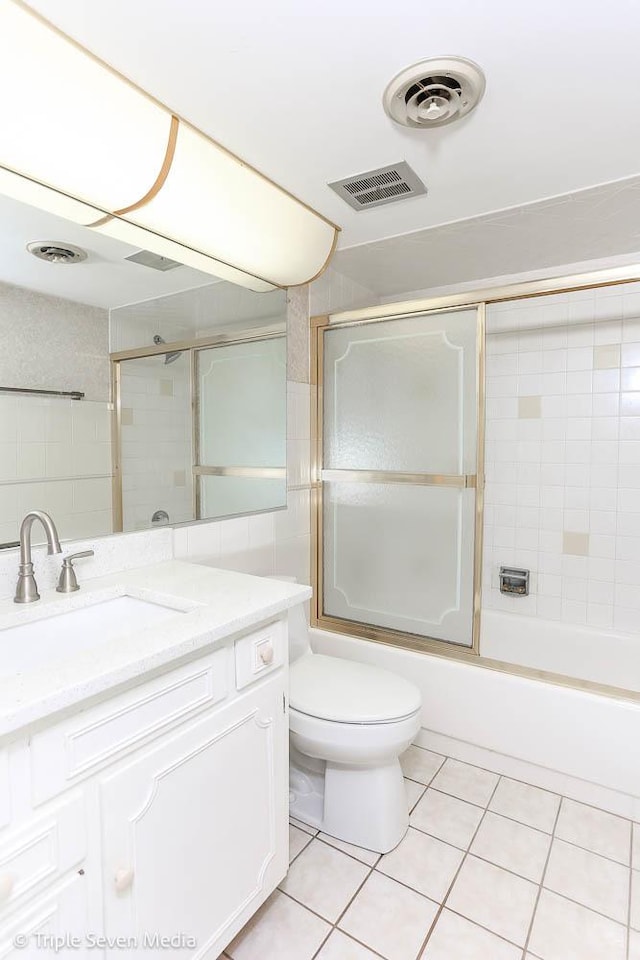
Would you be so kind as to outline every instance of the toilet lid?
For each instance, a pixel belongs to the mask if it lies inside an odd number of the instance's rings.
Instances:
[[[293,664],[290,671],[290,706],[302,713],[322,719],[348,723],[371,723],[398,720],[414,713],[421,708],[421,693],[414,684],[391,672],[371,665],[318,654],[308,654]]]

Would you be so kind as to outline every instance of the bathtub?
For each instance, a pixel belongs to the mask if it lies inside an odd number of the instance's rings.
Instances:
[[[605,695],[515,675],[492,668],[312,629],[311,641],[314,651],[380,665],[407,677],[420,687],[423,699],[422,726],[416,742],[429,749],[541,787],[640,821],[640,700]],[[542,667],[536,657],[555,655],[554,664],[546,660],[543,669],[559,670],[578,651],[585,678],[603,681],[600,670],[608,667],[608,683],[628,686],[638,673],[635,638],[615,636],[615,658],[626,658],[625,663],[614,663],[608,652],[614,647],[599,633],[556,625],[541,638],[539,621],[524,625],[523,618],[487,611],[483,631],[491,656],[497,656],[508,640],[529,658],[530,666]]]

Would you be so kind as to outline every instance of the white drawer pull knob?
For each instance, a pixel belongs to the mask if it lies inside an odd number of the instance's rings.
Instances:
[[[126,869],[120,869],[116,871],[114,882],[115,888],[118,893],[123,892],[129,889],[133,883],[134,873],[133,869],[128,868]]]
[[[9,874],[0,875],[0,903],[7,901],[11,895],[14,885],[14,877]]]
[[[274,651],[273,644],[269,642],[270,643],[265,643],[260,646],[259,651],[260,660],[261,660],[263,664],[268,665],[272,663],[274,659]]]

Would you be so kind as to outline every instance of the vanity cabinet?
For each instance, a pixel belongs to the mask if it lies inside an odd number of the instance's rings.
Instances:
[[[87,955],[118,959],[144,951],[149,957],[166,955],[168,937],[172,957],[215,960],[286,873],[288,862],[288,796],[287,635],[284,617],[230,640],[226,645],[38,731],[13,746],[11,822],[0,834],[0,957],[13,956],[12,939],[19,933],[30,937],[28,946],[15,954],[30,960],[47,955],[35,933],[78,935],[83,942],[68,955],[84,956],[87,935],[104,938],[100,946],[91,946]],[[30,809],[21,809],[29,797]]]

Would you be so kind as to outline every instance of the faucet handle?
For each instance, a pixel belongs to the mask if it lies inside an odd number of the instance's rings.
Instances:
[[[79,587],[73,565],[73,561],[77,559],[93,556],[95,550],[89,549],[90,550],[80,551],[63,558],[63,564],[58,584],[56,588],[57,592],[68,593],[78,591]]]

